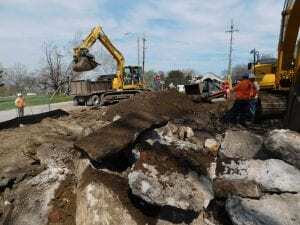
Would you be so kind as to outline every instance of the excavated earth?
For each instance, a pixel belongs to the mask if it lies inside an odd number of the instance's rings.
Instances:
[[[250,224],[300,224],[298,213],[300,206],[295,199],[299,199],[300,185],[298,181],[300,177],[298,168],[299,148],[296,141],[287,143],[277,137],[283,134],[300,141],[300,135],[282,130],[270,131],[282,127],[281,120],[266,120],[247,128],[223,123],[221,119],[231,104],[223,102],[217,103],[195,103],[188,97],[175,91],[166,92],[147,92],[114,105],[76,110],[66,116],[56,119],[47,118],[36,124],[22,126],[18,128],[1,130],[0,135],[2,142],[0,149],[0,224],[9,225],[62,225],[159,224],[230,225]],[[269,203],[276,206],[276,216],[272,216],[272,207],[259,206]],[[289,201],[294,208],[286,210]]]

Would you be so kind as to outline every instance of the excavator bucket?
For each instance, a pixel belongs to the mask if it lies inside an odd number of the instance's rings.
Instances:
[[[85,56],[81,56],[77,61],[77,63],[74,63],[73,66],[73,71],[77,72],[81,72],[88,71],[95,69],[98,65],[98,63],[92,58]]]

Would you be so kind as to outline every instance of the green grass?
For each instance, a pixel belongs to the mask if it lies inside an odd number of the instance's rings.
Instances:
[[[42,96],[25,96],[26,106],[27,107],[39,105],[49,104],[49,96],[45,96],[41,95]],[[14,100],[15,102],[15,97],[8,97],[2,98],[1,96],[0,101],[0,111],[12,109],[16,108],[15,107]],[[54,96],[52,100],[51,99],[51,103],[56,103],[70,101],[72,100],[72,97],[68,96]]]

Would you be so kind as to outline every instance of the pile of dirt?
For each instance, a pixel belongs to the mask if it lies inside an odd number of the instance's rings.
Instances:
[[[108,108],[103,118],[105,120],[112,121],[115,116],[126,117],[129,113],[150,114],[157,117],[167,117],[171,121],[176,120],[177,123],[188,124],[186,123],[193,122],[188,125],[197,130],[198,129],[212,128],[211,130],[215,131],[220,129],[221,124],[217,123],[217,118],[220,118],[229,107],[231,105],[226,102],[212,103],[201,102],[203,103],[196,103],[187,95],[179,93],[173,89],[168,91],[160,92],[145,92],[127,100],[119,103]]]
[[[162,116],[167,116],[173,119],[183,116],[192,114],[197,115],[202,112],[216,112],[221,111],[226,108],[226,104],[219,103],[219,104],[202,103],[200,104],[193,101],[187,95],[179,93],[173,89],[168,91],[160,92],[145,92],[127,100],[115,105],[111,106],[108,110],[106,114],[106,118],[111,120],[117,114],[121,116],[121,117],[133,112],[137,112],[141,113],[146,112],[153,115]]]

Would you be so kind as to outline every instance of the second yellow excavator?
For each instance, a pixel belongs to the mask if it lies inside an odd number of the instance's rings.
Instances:
[[[270,62],[259,62],[258,64],[250,66],[252,70],[256,75],[256,78],[261,88],[261,104],[262,114],[266,113],[287,112],[288,109],[287,120],[293,122],[287,122],[296,129],[296,118],[298,118],[298,129],[300,129],[300,106],[296,114],[295,108],[300,102],[299,98],[300,92],[300,44],[298,39],[299,37],[300,15],[300,0],[286,0],[284,6],[282,13],[282,18],[278,48],[278,56],[277,60]]]
[[[142,75],[142,68],[139,66],[125,66],[125,60],[123,55],[112,43],[100,26],[95,26],[88,36],[84,39],[80,45],[74,49],[73,62],[74,60],[73,69],[76,72],[82,72],[95,69],[99,64],[95,61],[95,57],[88,50],[94,45],[97,40],[103,45],[115,60],[117,68],[116,73],[110,79],[106,76],[101,77],[96,81],[74,81],[71,85],[71,94],[74,95],[74,103],[84,103],[87,105],[96,105],[103,104],[107,100],[117,101],[121,99],[127,98],[133,95],[141,92],[145,90]]]

